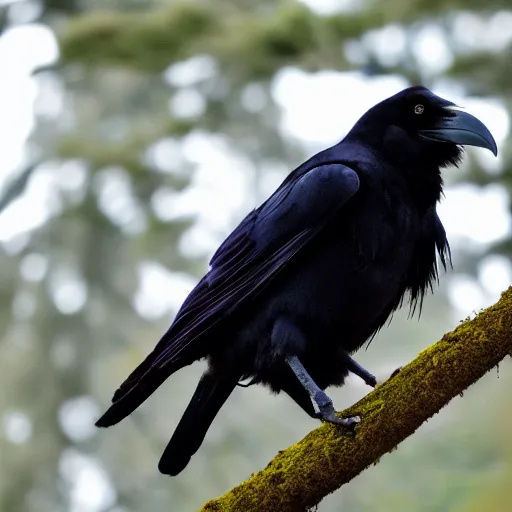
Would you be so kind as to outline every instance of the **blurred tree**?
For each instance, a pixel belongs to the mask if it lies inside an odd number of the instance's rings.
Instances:
[[[295,66],[308,71],[357,69],[369,75],[394,73],[431,87],[443,83],[459,84],[471,94],[496,97],[510,108],[511,14],[507,0],[381,1],[347,4],[334,14],[322,15],[299,2],[232,2],[73,1],[49,0],[32,16],[21,17],[30,0],[0,3],[0,33],[25,20],[47,24],[60,35],[60,63],[35,74],[40,93],[36,106],[37,124],[30,141],[28,166],[14,173],[0,194],[0,215],[29,190],[51,184],[47,218],[40,226],[4,244],[0,256],[0,330],[2,338],[1,381],[0,407],[6,434],[0,438],[0,511],[81,510],[76,502],[89,502],[87,511],[104,510],[117,504],[129,510],[189,510],[225,490],[265,463],[273,452],[301,436],[314,424],[284,399],[269,399],[264,390],[244,390],[243,400],[238,394],[215,424],[191,471],[170,482],[156,473],[157,457],[188,400],[197,367],[186,371],[121,428],[93,436],[92,422],[108,395],[157,340],[176,305],[149,304],[141,298],[141,274],[155,268],[163,289],[191,281],[163,281],[165,267],[198,276],[206,266],[205,257],[239,217],[266,194],[265,178],[279,179],[306,155],[305,149],[279,129],[280,109],[271,91],[276,77],[285,67]],[[511,372],[497,383],[492,381],[457,404],[456,415],[433,422],[439,429],[438,450],[422,445],[428,429],[320,506],[326,512],[344,507],[353,511],[380,510],[447,510],[467,500],[469,482],[484,482],[496,464],[509,462],[498,439],[488,434],[489,422],[479,425],[469,404],[484,400],[489,414],[498,414],[486,395],[499,396]],[[249,197],[232,207],[232,219],[216,228],[196,229],[197,223],[184,203],[196,177],[227,165],[232,158],[244,173]],[[426,306],[422,324],[405,322],[406,314],[396,316],[394,331],[384,333],[365,356],[391,367],[404,362],[447,329],[452,321],[446,296],[439,293]],[[504,146],[501,169],[493,174],[473,156],[458,177],[484,186],[496,182],[511,190],[511,152]],[[427,66],[414,47],[427,34],[427,44],[441,41],[451,58]],[[475,275],[483,251],[468,256],[459,267]],[[337,404],[350,403],[365,390],[344,389]],[[512,247],[508,241],[489,249],[510,256]],[[48,106],[52,93],[60,97],[61,107],[52,111]],[[289,411],[289,421],[277,418],[277,410]],[[455,482],[435,493],[449,475]],[[420,476],[411,479],[413,465]]]

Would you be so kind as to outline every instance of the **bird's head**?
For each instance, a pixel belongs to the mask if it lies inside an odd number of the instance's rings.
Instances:
[[[464,144],[490,149],[497,156],[496,142],[484,124],[475,117],[457,108],[453,103],[435,95],[425,87],[416,86],[406,89],[374,106],[355,125],[349,136],[359,139],[376,149],[391,163],[403,168],[407,167],[408,172],[413,172],[420,167],[426,169],[439,169],[451,164],[455,165],[459,162]]]

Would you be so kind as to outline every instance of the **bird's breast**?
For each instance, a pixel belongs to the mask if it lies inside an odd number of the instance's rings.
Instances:
[[[340,343],[340,333],[344,333],[343,346],[348,350],[353,350],[363,344],[389,314],[398,297],[403,291],[403,281],[413,257],[417,234],[412,221],[407,215],[391,215],[387,212],[378,212],[376,208],[372,214],[357,218],[350,223],[336,222],[320,236],[316,242],[311,244],[283,276],[279,293],[286,304],[286,308],[312,337],[330,344]]]

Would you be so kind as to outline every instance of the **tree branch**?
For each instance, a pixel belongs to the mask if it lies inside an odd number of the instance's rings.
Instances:
[[[205,504],[202,512],[294,512],[303,511],[318,504],[323,498],[351,480],[369,466],[378,462],[381,456],[391,451],[450,401],[479,379],[512,352],[512,287],[510,287],[496,304],[484,310],[473,319],[466,319],[453,331],[444,335],[441,340],[422,352],[396,375],[378,387],[360,401],[343,412],[343,416],[359,415],[363,419],[353,435],[331,425],[324,425],[311,432],[302,440],[277,455],[265,468],[221,497]]]

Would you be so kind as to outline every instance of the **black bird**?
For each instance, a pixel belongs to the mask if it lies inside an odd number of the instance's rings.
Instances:
[[[423,87],[411,87],[383,101],[366,112],[341,142],[319,153],[293,171],[261,206],[249,213],[213,255],[208,272],[188,296],[172,324],[151,353],[115,392],[112,405],[95,425],[105,427],[116,424],[142,404],[172,373],[204,357],[209,365],[160,460],[159,471],[172,476],[180,473],[200,446],[216,414],[237,385],[250,378],[249,384],[262,383],[276,392],[284,391],[309,415],[344,426],[353,426],[357,418],[339,419],[324,389],[332,385],[341,386],[350,371],[374,387],[377,380],[349,356],[374,336],[407,296],[414,311],[438,277],[438,258],[444,268],[450,260],[449,244],[435,207],[442,194],[441,168],[460,163],[463,145],[481,146],[497,154],[496,143],[488,130],[479,120]]]

